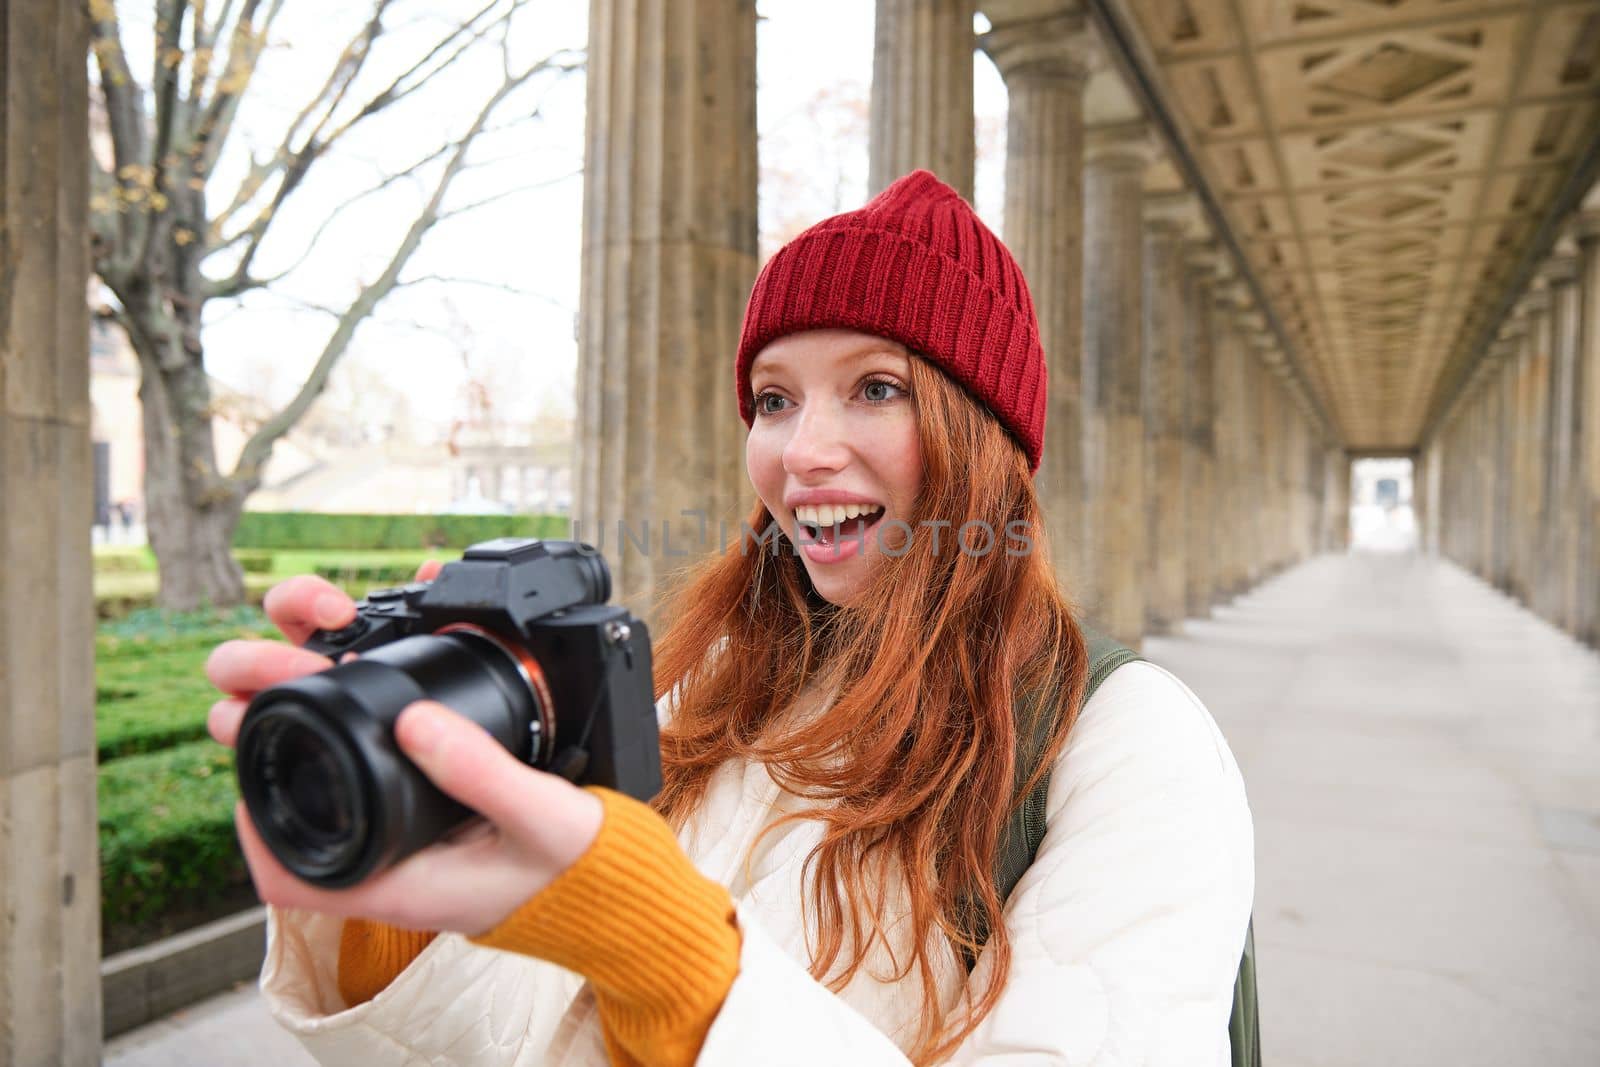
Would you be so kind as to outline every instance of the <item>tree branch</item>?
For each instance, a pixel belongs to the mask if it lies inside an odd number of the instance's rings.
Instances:
[[[100,88],[105,101],[116,170],[142,163],[144,159],[143,91],[131,73],[120,38],[120,28],[113,0],[90,0],[91,44],[100,74]]]
[[[249,276],[247,270],[242,277],[237,269],[226,278],[206,283],[205,299],[235,297],[247,291],[271,285],[279,281],[300,267],[317,247],[325,231],[353,205],[391,186],[396,182],[413,175],[423,167],[451,151],[454,145],[447,142],[400,171],[385,177],[376,184],[336,206],[319,225],[299,257],[287,268],[271,276],[258,278]],[[215,249],[221,251],[240,240],[250,231],[243,231]]]
[[[277,151],[263,163],[254,165],[230,207],[213,225],[213,240],[229,246],[243,237],[249,241],[243,262],[247,268],[281,205],[296,188],[311,165],[333,145],[362,122],[392,106],[452,66],[499,23],[510,18],[528,0],[511,0],[504,13],[495,14],[503,0],[492,0],[373,96],[349,119],[329,133],[323,135],[359,66],[341,81],[337,67],[317,98],[296,118]],[[225,239],[220,235],[224,222],[253,198],[266,182],[281,172],[281,180],[272,197],[245,229]],[[333,102],[322,107],[322,115],[298,148],[293,145],[301,127],[335,84],[339,86]],[[454,45],[454,49],[430,69],[429,64]],[[496,16],[485,25],[477,25],[492,13]],[[379,13],[389,0],[380,0]]]
[[[218,247],[224,248],[245,240],[245,248],[231,276],[218,283],[222,291],[251,288],[250,267],[283,203],[298,186],[313,163],[355,125],[411,93],[454,63],[476,42],[488,33],[490,26],[478,29],[440,64],[410,85],[402,84],[409,75],[423,67],[429,58],[439,53],[444,44],[465,32],[471,26],[469,22],[378,94],[352,118],[324,138],[318,136],[332,111],[328,111],[305,144],[293,157],[272,197],[246,229],[222,240]],[[566,51],[549,55],[520,75],[508,80],[520,85],[538,73],[554,70],[566,73],[582,68],[583,60]],[[527,0],[512,0],[511,6],[501,18],[508,18]],[[498,5],[498,0],[475,15],[474,21]],[[483,131],[474,130],[473,138]]]
[[[261,0],[244,0],[244,5],[232,30],[226,63],[213,89],[211,99],[203,104],[196,100],[196,108],[203,108],[195,129],[191,169],[196,176],[204,177],[210,174],[230,132],[241,99],[252,79],[272,24],[281,10],[283,0],[273,0],[259,28],[255,27],[255,17]]]
[[[205,99],[214,60],[216,43],[224,28],[228,26],[233,16],[235,0],[223,0],[222,7],[215,20],[209,23],[205,17],[207,0],[195,0],[193,10],[193,40],[194,63],[191,74],[190,99],[193,106],[198,108]]]
[[[341,319],[299,392],[286,407],[269,418],[245,444],[230,479],[248,489],[260,483],[261,472],[274,446],[304,414],[323,391],[334,366],[348,348],[356,330],[397,283],[406,264],[440,217],[440,207],[453,181],[462,168],[472,144],[483,131],[496,108],[518,88],[547,66],[544,61],[505,81],[483,105],[471,126],[457,143],[422,212],[416,217],[380,276],[363,288]]]
[[[454,207],[440,214],[440,220],[454,218],[497,202],[567,180],[582,173],[582,169],[536,183],[524,184]]]
[[[428,284],[438,284],[450,286],[468,286],[491,289],[511,295],[538,300],[562,311],[571,314],[574,309],[558,300],[540,292],[502,283],[479,279],[428,274],[415,277],[399,282],[393,288],[397,290]]]
[[[156,108],[154,120],[156,137],[150,161],[151,178],[145,200],[147,208],[140,259],[148,273],[154,273],[154,258],[167,228],[166,204],[168,172],[180,105],[178,90],[180,69],[183,59],[181,34],[187,0],[163,0],[158,10],[155,30],[156,34],[151,82]]]
[[[129,210],[132,201],[143,192],[141,180],[145,156],[144,93],[131,72],[120,37],[120,26],[113,0],[89,0],[91,43],[100,75],[98,80],[111,135],[113,188],[109,192],[106,209],[116,214],[113,226],[101,228],[110,237],[100,261],[118,272],[126,268],[144,225],[143,213]]]

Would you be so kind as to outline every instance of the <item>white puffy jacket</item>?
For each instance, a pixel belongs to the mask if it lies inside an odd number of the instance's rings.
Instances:
[[[1005,912],[1015,954],[1003,999],[950,1061],[962,1064],[1195,1065],[1225,1067],[1230,1058],[1226,1024],[1254,888],[1252,824],[1237,764],[1206,708],[1181,682],[1160,667],[1139,661],[1115,671],[1088,702],[1054,770],[1047,802],[1048,828],[1034,863],[1014,889]],[[595,1002],[580,977],[544,961],[473,945],[461,936],[441,935],[373,1000],[347,1010],[336,989],[340,918],[271,909],[262,988],[272,1014],[324,1064],[606,1065]],[[904,1065],[922,995],[914,976],[893,984],[876,979],[894,972],[881,950],[838,995],[811,977],[801,901],[803,860],[819,838],[819,823],[799,820],[767,836],[747,858],[755,834],[775,815],[799,805],[758,765],[727,765],[715,776],[701,815],[680,838],[699,870],[730,888],[742,933],[741,967],[696,1062],[707,1067]],[[955,1006],[968,977],[947,945],[939,978],[941,1004]]]

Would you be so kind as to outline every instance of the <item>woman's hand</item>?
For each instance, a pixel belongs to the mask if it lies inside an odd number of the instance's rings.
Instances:
[[[436,702],[420,701],[404,709],[394,726],[399,747],[443,792],[483,815],[485,819],[348,889],[327,890],[303,882],[285,869],[262,842],[242,802],[235,809],[236,826],[256,890],[265,903],[349,917],[362,917],[412,929],[447,930],[475,936],[492,929],[579,858],[597,836],[603,813],[599,799],[561,778],[535,770],[516,759],[480,727]],[[233,747],[249,698],[264,688],[332,666],[326,657],[275,641],[228,641],[213,651],[206,664],[207,677],[226,697],[211,708],[207,727],[218,742]],[[269,618],[296,646],[317,629],[339,628],[354,619],[354,604],[341,590],[318,577],[291,578],[268,591],[264,607]],[[419,569],[417,580],[431,580],[442,565],[432,561]]]

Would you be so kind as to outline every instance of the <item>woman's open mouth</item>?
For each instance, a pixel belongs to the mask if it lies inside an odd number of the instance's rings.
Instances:
[[[873,504],[851,504],[847,505],[802,505],[795,508],[797,546],[813,562],[826,563],[839,562],[863,551],[868,537],[872,535],[885,514],[884,506]]]

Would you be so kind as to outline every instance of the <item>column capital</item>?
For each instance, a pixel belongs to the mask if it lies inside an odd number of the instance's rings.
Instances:
[[[1581,242],[1586,242],[1600,239],[1600,206],[1582,208],[1573,216],[1572,227],[1575,238]]]
[[[992,29],[978,37],[978,45],[989,57],[1008,84],[1014,79],[1041,79],[1061,81],[1080,92],[1088,78],[1102,63],[1088,29],[1087,15],[1080,11],[1065,11],[1041,17],[1026,18],[994,25]]]
[[[1153,163],[1159,156],[1159,144],[1148,124],[1142,120],[1091,127],[1085,131],[1085,158],[1088,163],[1100,166],[1124,167],[1128,169],[1141,171]]]
[[[1203,229],[1203,220],[1199,207],[1198,199],[1187,190],[1175,193],[1165,193],[1144,197],[1145,224],[1175,230],[1181,237],[1190,238],[1200,234]]]
[[[1517,299],[1512,313],[1519,318],[1531,317],[1547,309],[1550,301],[1547,280],[1541,275],[1536,275],[1523,294]]]
[[[1517,347],[1514,337],[1507,336],[1498,338],[1488,346],[1485,362],[1493,366],[1498,365],[1515,356]]]
[[[1182,252],[1185,266],[1190,272],[1200,276],[1224,278],[1225,272],[1224,258],[1220,244],[1212,235],[1208,226],[1202,223],[1197,229],[1195,235],[1184,241]]]
[[[1220,301],[1232,311],[1234,320],[1242,329],[1249,328],[1245,318],[1251,311],[1254,305],[1252,292],[1247,283],[1237,276],[1218,287]]]
[[[1567,235],[1557,240],[1551,253],[1539,269],[1539,276],[1552,286],[1573,281],[1576,277],[1579,263],[1578,248],[1575,240]]]

